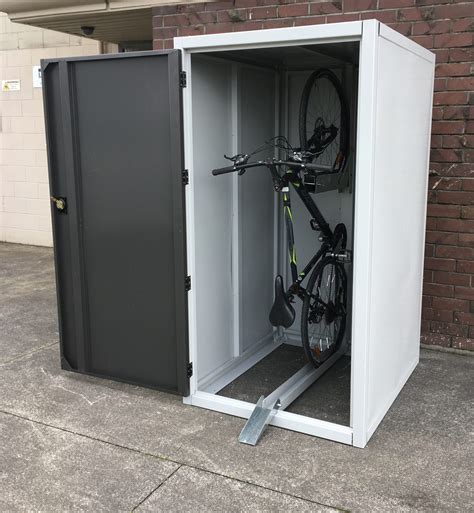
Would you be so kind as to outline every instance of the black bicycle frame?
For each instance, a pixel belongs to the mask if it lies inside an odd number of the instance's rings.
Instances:
[[[333,248],[333,233],[323,215],[313,200],[305,184],[301,179],[299,174],[295,173],[290,170],[282,176],[279,175],[276,166],[271,166],[271,172],[274,182],[278,182],[278,188],[283,192],[283,204],[287,230],[289,255],[289,259],[293,282],[289,288],[289,292],[300,295],[305,293],[305,289],[301,287],[301,283],[311,270],[321,258],[325,254]],[[298,274],[296,259],[296,254],[294,246],[294,240],[293,223],[290,198],[289,193],[289,185],[290,183],[302,201],[311,216],[311,224],[312,228],[321,232],[321,238],[323,243],[320,249],[311,259],[301,272]]]
[[[307,186],[301,178],[300,173],[303,169],[317,171],[316,175],[334,174],[334,172],[324,166],[272,159],[248,163],[247,162],[213,170],[213,175],[235,172],[243,173],[248,169],[258,167],[266,167],[270,171],[275,191],[283,193],[283,203],[287,229],[290,265],[293,282],[288,291],[289,295],[296,294],[303,299],[306,292],[300,284],[324,254],[334,250],[334,235],[323,215],[311,197]],[[311,227],[321,232],[320,238],[322,245],[320,249],[311,259],[302,271],[298,274],[294,244],[293,224],[289,191],[290,183],[311,215]],[[281,176],[278,171],[278,166],[284,166],[290,169]]]

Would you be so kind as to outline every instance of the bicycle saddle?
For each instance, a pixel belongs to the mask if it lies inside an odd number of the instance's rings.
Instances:
[[[275,279],[275,298],[269,317],[270,323],[276,327],[281,326],[288,329],[293,323],[295,319],[295,311],[284,290],[282,275],[277,275]]]

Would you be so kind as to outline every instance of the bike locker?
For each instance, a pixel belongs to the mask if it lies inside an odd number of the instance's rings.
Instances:
[[[43,62],[44,89],[61,342],[62,368],[182,394],[184,403],[240,417],[249,424],[240,441],[255,444],[267,424],[364,448],[418,362],[426,202],[434,65],[434,55],[375,20],[174,38],[174,50],[49,60]],[[342,347],[317,369],[306,362],[302,345],[302,303],[284,296],[297,264],[299,270],[319,252],[324,239],[317,213],[309,217],[299,194],[276,190],[270,174],[249,168],[243,175],[212,176],[211,170],[230,166],[226,156],[243,154],[278,135],[297,147],[301,130],[300,104],[310,76],[332,76],[347,100],[349,131],[347,164],[339,176],[303,177],[312,188],[311,195],[337,240],[332,258],[342,258],[342,245],[348,260],[337,263],[347,277],[347,318]],[[264,152],[262,159],[281,158],[281,147]],[[285,221],[292,226],[290,266]],[[327,127],[316,119],[314,126]]]

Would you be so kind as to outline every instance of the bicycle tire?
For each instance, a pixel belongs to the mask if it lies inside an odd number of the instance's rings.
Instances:
[[[342,264],[336,261],[335,257],[327,256],[318,263],[310,276],[306,290],[307,292],[303,302],[301,321],[301,333],[303,346],[306,357],[311,364],[316,368],[318,367],[340,348],[345,333],[347,312],[346,313],[347,293],[347,278],[345,270]],[[314,325],[321,324],[322,318],[320,322],[310,323],[312,317],[314,321],[316,312],[314,302],[312,305],[311,300],[315,298],[313,291],[316,281],[320,276],[322,279],[325,268],[329,265],[334,266],[336,279],[336,284],[335,289],[337,294],[343,295],[334,301],[334,307],[338,312],[337,318],[341,320],[336,334],[332,335],[335,341],[329,348],[329,342],[326,350],[320,349],[319,351],[312,346],[312,341],[308,330],[311,323]],[[327,307],[321,316],[326,315],[325,324],[329,315],[329,310]]]
[[[347,162],[349,154],[349,113],[341,82],[333,72],[328,69],[322,68],[311,74],[304,87],[300,103],[299,120],[299,128],[300,144],[302,151],[310,152],[315,149],[311,147],[308,129],[308,111],[310,99],[317,82],[327,80],[334,89],[338,98],[340,107],[340,124],[337,137],[328,147],[331,146],[331,151],[335,153],[334,160],[331,155],[326,155],[326,158],[334,161],[327,164],[332,165],[333,171],[342,172]],[[329,106],[325,111],[325,117],[332,117]],[[322,156],[326,153],[327,147],[320,154],[315,156],[316,159]],[[317,112],[311,114],[317,121],[320,117]],[[330,121],[326,119],[325,123],[329,125]],[[317,128],[315,126],[313,136],[316,132]]]

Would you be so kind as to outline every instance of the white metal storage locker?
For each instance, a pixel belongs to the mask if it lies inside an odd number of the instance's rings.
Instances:
[[[276,207],[266,195],[274,193],[261,172],[253,171],[250,186],[237,176],[211,177],[209,169],[225,165],[224,152],[238,153],[283,130],[291,137],[294,102],[299,100],[298,73],[329,65],[344,73],[347,93],[351,98],[355,134],[352,140],[354,191],[344,195],[335,190],[321,194],[322,210],[335,220],[345,219],[353,242],[350,407],[350,419],[346,426],[279,410],[271,421],[273,425],[364,447],[417,364],[419,351],[423,260],[432,99],[435,55],[379,22],[369,21],[237,33],[174,38],[175,47],[181,50],[187,86],[183,93],[185,157],[190,179],[187,195],[188,270],[194,281],[189,297],[190,359],[195,366],[186,403],[248,418],[256,405],[216,393],[289,338],[273,333],[266,317],[272,302],[271,280],[280,263]],[[281,386],[271,398],[285,397],[286,404],[295,398],[341,355],[335,355],[316,371],[307,366]],[[279,60],[286,70],[285,85],[268,67]],[[255,301],[251,285],[259,279],[268,286]],[[256,231],[248,228],[252,222],[258,223]],[[308,60],[308,48],[314,50],[314,56]],[[284,60],[288,55],[296,71]],[[304,227],[296,233],[304,237]]]
[[[274,425],[363,448],[418,363],[426,206],[434,66],[433,54],[375,20],[292,28],[175,38],[175,50],[43,61],[44,88],[58,292],[62,365],[65,369],[123,380],[184,395],[187,404],[248,418],[263,411],[263,419]],[[243,177],[235,173],[213,177],[211,171],[229,164],[222,156],[248,152],[274,136],[284,136],[293,146],[298,145],[298,111],[304,85],[315,69],[330,69],[342,84],[349,112],[349,157],[343,172],[319,178],[314,199],[331,227],[343,221],[353,261],[345,266],[348,279],[347,318],[343,345],[316,369],[304,361],[299,324],[301,309],[295,302],[296,320],[291,326],[274,328],[268,317],[274,298],[274,277],[280,273],[287,284],[291,284],[281,193],[276,194],[267,169],[248,169]],[[298,257],[307,262],[322,245],[299,200],[293,193],[294,230]]]

